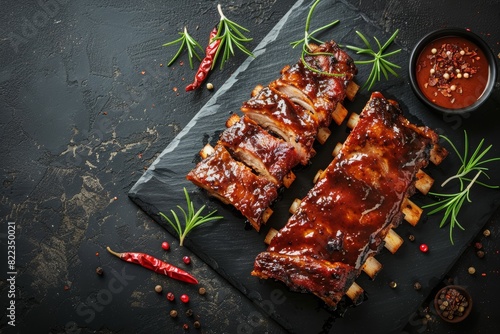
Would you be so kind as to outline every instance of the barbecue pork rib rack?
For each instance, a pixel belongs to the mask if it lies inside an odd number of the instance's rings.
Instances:
[[[284,67],[279,78],[265,87],[259,85],[252,91],[251,98],[243,103],[241,109],[243,116],[232,115],[226,123],[227,128],[222,133],[215,147],[205,146],[200,153],[203,159],[186,175],[189,180],[226,204],[230,204],[240,211],[258,232],[272,213],[271,206],[278,196],[278,190],[283,186],[288,187],[295,177],[291,169],[300,164],[307,165],[314,154],[313,144],[316,139],[322,144],[330,134],[328,127],[334,120],[338,125],[346,118],[347,111],[341,104],[345,98],[353,99],[359,87],[352,81],[357,72],[354,62],[334,41],[316,45],[309,45],[310,53],[293,65]]]
[[[300,202],[286,224],[269,242],[268,249],[257,256],[252,274],[263,279],[272,278],[283,282],[294,291],[311,292],[320,298],[333,309],[353,284],[367,262],[384,247],[385,240],[402,221],[407,200],[415,191],[417,176],[428,163],[432,155],[439,151],[437,143],[438,135],[428,127],[418,127],[407,120],[395,102],[387,100],[380,93],[374,92],[357,120],[355,126],[331,163],[321,172],[315,185]]]

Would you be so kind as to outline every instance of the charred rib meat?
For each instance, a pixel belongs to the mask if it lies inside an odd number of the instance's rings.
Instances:
[[[282,281],[293,290],[310,292],[316,295],[331,307],[335,307],[360,272],[367,257],[372,256],[383,246],[383,240],[389,229],[398,225],[402,219],[401,206],[405,199],[413,194],[415,177],[418,170],[428,164],[430,151],[439,138],[435,132],[425,127],[417,127],[404,118],[398,106],[378,93],[374,93],[361,114],[359,122],[348,137],[339,153],[325,170],[320,179],[301,202],[300,206],[287,223],[272,240],[267,250],[257,256],[252,274],[264,279],[273,278]]]
[[[339,102],[345,98],[347,86],[357,72],[353,60],[332,41],[318,46],[310,45],[311,53],[305,57],[305,65],[301,60],[293,66],[286,66],[281,73],[281,78],[263,88],[254,91],[254,96],[244,103],[241,109],[245,115],[240,121],[232,125],[223,132],[213,154],[203,160],[188,174],[187,178],[224,202],[233,205],[249,220],[257,231],[265,220],[262,216],[265,210],[277,197],[277,190],[283,183],[283,179],[289,175],[293,167],[299,164],[307,164],[310,158],[314,155],[313,144],[320,127],[328,127],[332,120],[332,113]]]
[[[264,177],[257,175],[248,167],[242,163],[233,159],[223,145],[216,145],[214,153],[202,161],[187,175],[187,179],[191,181],[198,186],[207,190],[212,196],[216,197],[226,204],[231,204],[243,214],[249,221],[254,228],[258,231],[262,222],[262,214],[276,198],[278,188],[276,184]]]

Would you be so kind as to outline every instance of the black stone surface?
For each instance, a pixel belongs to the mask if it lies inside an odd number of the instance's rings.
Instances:
[[[3,151],[0,202],[2,262],[7,264],[8,222],[16,227],[15,328],[8,324],[9,267],[2,267],[0,330],[6,333],[115,333],[183,332],[182,323],[189,323],[193,333],[193,320],[199,318],[204,333],[266,332],[281,333],[284,329],[187,248],[179,248],[175,239],[127,198],[128,192],[158,155],[208,102],[246,59],[239,53],[221,71],[216,71],[209,77],[216,87],[214,93],[204,90],[191,94],[184,93],[183,88],[193,75],[184,56],[184,65],[165,66],[175,50],[160,47],[187,24],[201,43],[218,18],[215,1],[187,2],[82,1],[78,2],[49,0],[30,3],[4,3],[0,28],[0,81],[1,143]],[[473,246],[462,244],[465,253],[438,275],[437,287],[449,280],[467,286],[475,301],[473,314],[459,326],[438,321],[427,299],[411,314],[402,330],[409,332],[494,332],[500,313],[496,305],[500,264],[498,214],[486,221],[497,205],[482,209],[498,197],[498,192],[474,193],[471,218],[465,234],[472,242],[481,241],[487,256],[478,260]],[[356,15],[345,17],[332,16],[353,29],[372,27],[366,33],[386,36],[397,28],[401,30],[397,42],[404,49],[403,59],[420,36],[433,29],[446,26],[461,26],[480,34],[497,55],[500,51],[497,23],[500,13],[498,1],[457,2],[383,1],[332,1],[332,6],[348,7]],[[498,136],[489,137],[496,132],[500,104],[498,83],[493,96],[478,117],[445,119],[428,115],[426,109],[410,110],[414,100],[402,69],[400,78],[380,83],[376,88],[402,101],[404,110],[432,126],[444,124],[448,135],[462,129],[491,138],[492,155],[499,155]],[[290,1],[221,1],[227,16],[251,29],[254,49],[295,3]],[[159,276],[139,267],[126,264],[104,252],[107,245],[119,251],[130,250],[148,252],[191,271],[209,291],[205,296],[198,296],[197,288]],[[191,304],[171,303],[153,290],[156,283],[177,294],[189,293]],[[246,96],[255,83],[261,83],[264,77],[242,71],[253,84],[242,84],[241,94]],[[285,59],[275,59],[265,74],[272,78]],[[160,246],[164,239],[172,243],[172,249],[165,253]],[[238,96],[221,96],[225,103],[237,103]],[[492,236],[483,237],[480,230],[484,221]],[[175,321],[167,315],[172,307],[181,315]],[[189,267],[181,262],[183,254],[193,257]],[[184,316],[187,307],[194,309],[195,319]],[[445,253],[448,243],[430,249]],[[423,226],[441,234],[428,220]],[[466,274],[469,266],[476,267],[476,275]],[[101,277],[94,272],[98,265],[105,270]],[[385,286],[380,275],[373,284]],[[344,35],[333,38],[355,43]],[[431,286],[420,293],[432,295]],[[402,96],[398,94],[402,85],[407,87]],[[492,181],[498,180],[498,174],[492,173]],[[315,319],[304,318],[304,323]]]

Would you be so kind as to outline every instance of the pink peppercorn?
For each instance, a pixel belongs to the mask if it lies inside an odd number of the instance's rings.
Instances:
[[[429,249],[427,245],[425,244],[421,244],[419,248],[421,252],[425,253],[428,252]]]

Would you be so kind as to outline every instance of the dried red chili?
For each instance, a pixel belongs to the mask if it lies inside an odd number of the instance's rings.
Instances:
[[[138,264],[157,273],[162,274],[174,279],[193,284],[198,284],[198,280],[191,275],[185,271],[179,268],[154,257],[145,253],[129,252],[118,253],[113,251],[107,246],[107,250],[112,254],[127,262]]]
[[[221,42],[221,39],[214,39],[217,34],[217,26],[210,33],[209,43],[205,50],[205,57],[201,62],[198,69],[193,82],[187,86],[185,90],[188,91],[194,90],[200,87],[203,81],[206,79],[209,72],[211,70],[214,59]]]

